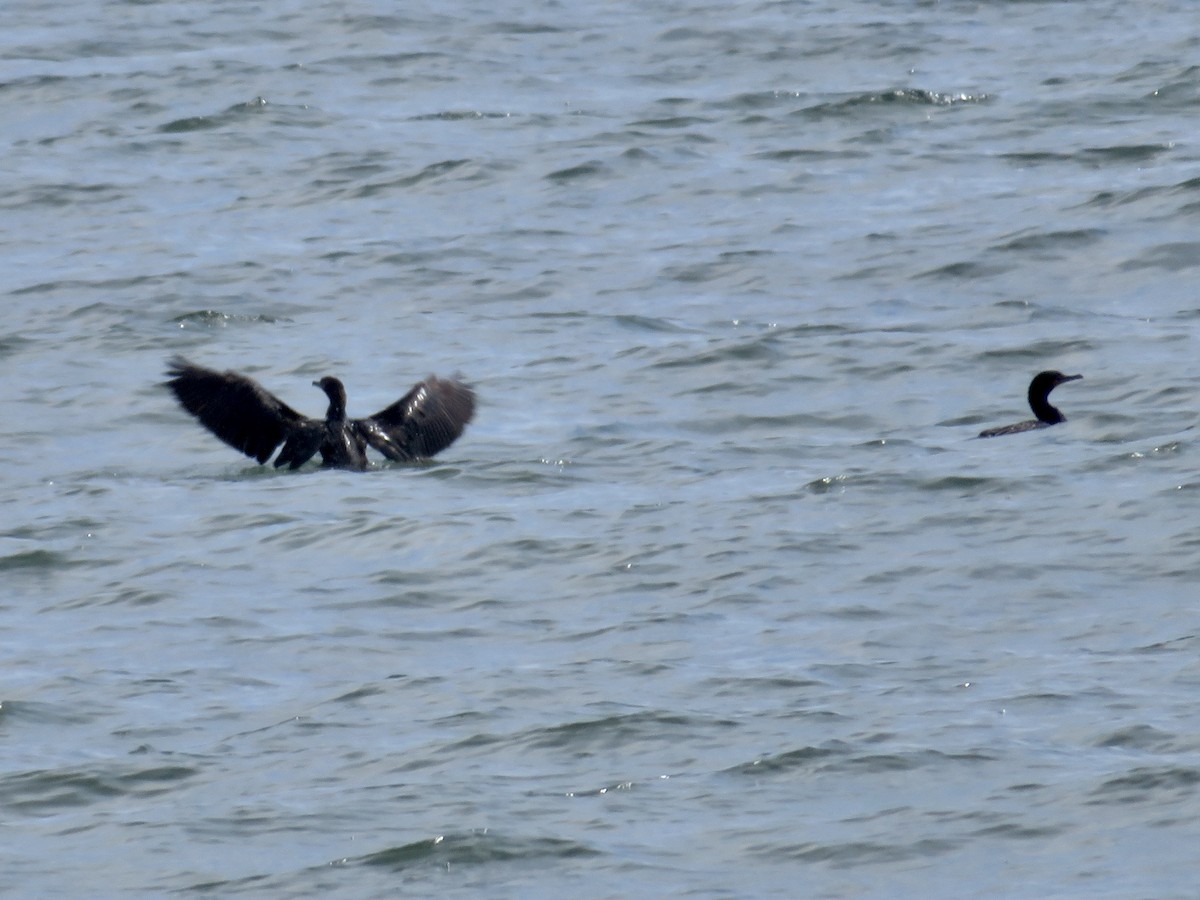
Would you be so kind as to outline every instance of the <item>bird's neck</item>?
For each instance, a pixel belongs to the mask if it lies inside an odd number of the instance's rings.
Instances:
[[[1049,424],[1056,424],[1066,421],[1065,416],[1055,407],[1049,403],[1048,398],[1030,396],[1029,400],[1031,408],[1039,421]]]

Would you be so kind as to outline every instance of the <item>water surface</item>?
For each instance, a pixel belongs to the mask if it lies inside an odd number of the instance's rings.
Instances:
[[[258,896],[900,896],[1189,897],[1200,860],[1196,479],[1200,67],[1192,5],[1180,2],[555,3],[396,10],[372,4],[192,5],[167,1],[15,6],[0,39],[3,294],[0,566],[3,889],[15,895]],[[316,415],[325,400],[308,382],[328,372],[347,382],[351,415],[382,408],[429,371],[468,377],[482,398],[477,422],[435,463],[354,473],[262,470],[198,428],[160,387],[168,355],[249,373],[295,408]],[[1040,432],[979,442],[979,429],[1025,418],[1025,386],[1046,367],[1085,375],[1054,393],[1069,422]]]

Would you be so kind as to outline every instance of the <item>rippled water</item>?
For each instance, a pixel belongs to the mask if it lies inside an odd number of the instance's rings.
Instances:
[[[559,3],[396,9],[380,4],[192,4],[164,2],[16,3],[0,36],[3,292],[0,510],[2,891],[16,895],[396,896],[1188,897],[1200,862],[1197,466],[1200,43],[1190,2]],[[462,373],[481,394],[478,421],[435,463],[357,473],[261,470],[195,426],[160,386],[173,352],[250,373],[296,408],[317,415],[325,400],[308,382],[328,372],[347,382],[351,415],[381,408],[427,372]],[[1085,375],[1054,393],[1068,424],[1006,439],[974,441],[980,428],[1025,418],[1028,378],[1046,367]]]

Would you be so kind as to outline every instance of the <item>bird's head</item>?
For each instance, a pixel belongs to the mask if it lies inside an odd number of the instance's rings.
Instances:
[[[346,408],[347,396],[343,383],[337,378],[332,376],[324,376],[319,381],[314,381],[313,385],[319,387],[329,398],[330,404],[327,417],[344,417]]]

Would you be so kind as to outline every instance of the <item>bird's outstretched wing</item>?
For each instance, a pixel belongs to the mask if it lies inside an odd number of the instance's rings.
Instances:
[[[295,469],[313,455],[319,447],[323,427],[321,422],[307,418],[292,409],[249,377],[231,371],[221,372],[198,366],[177,355],[169,361],[167,385],[183,407],[220,439],[261,464],[268,460],[281,442],[288,442],[276,465],[287,463]]]
[[[417,384],[398,401],[370,417],[354,421],[354,426],[366,442],[391,460],[406,461],[430,457],[451,445],[461,434],[474,415],[476,400],[474,390],[460,381],[431,376]]]

